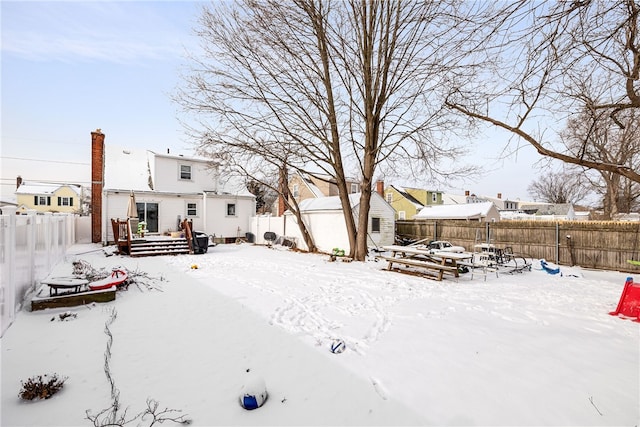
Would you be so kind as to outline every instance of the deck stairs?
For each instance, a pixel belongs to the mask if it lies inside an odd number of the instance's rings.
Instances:
[[[162,255],[190,254],[190,248],[187,238],[172,238],[174,239],[152,240],[137,239],[131,240],[130,249],[130,257],[140,257]]]

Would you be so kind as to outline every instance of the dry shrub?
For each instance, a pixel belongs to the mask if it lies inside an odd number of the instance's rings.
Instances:
[[[43,399],[48,399],[51,397],[62,388],[67,378],[60,378],[57,374],[49,375],[45,374],[31,377],[25,382],[21,380],[22,388],[18,396],[24,400]]]

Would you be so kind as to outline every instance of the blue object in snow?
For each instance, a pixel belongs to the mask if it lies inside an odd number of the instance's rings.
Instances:
[[[558,267],[554,268],[550,267],[544,259],[541,259],[540,261],[542,269],[548,273],[554,275],[560,273],[560,268]]]

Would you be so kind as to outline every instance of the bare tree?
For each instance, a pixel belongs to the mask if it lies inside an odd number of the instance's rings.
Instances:
[[[582,176],[579,172],[565,170],[558,172],[549,172],[542,175],[528,186],[528,192],[537,200],[549,203],[553,203],[562,204],[567,203],[578,204],[588,195],[590,191],[581,178]]]
[[[568,120],[566,129],[559,135],[568,152],[572,153],[575,157],[605,164],[627,165],[632,168],[640,163],[640,110],[627,109],[616,112],[615,116],[591,109],[578,114]],[[604,216],[610,219],[619,212],[626,211],[630,208],[639,184],[616,172],[605,170],[596,170],[600,183],[594,182],[596,188],[602,187]]]
[[[636,0],[591,0],[554,2],[550,1],[532,2],[523,0],[498,5],[494,26],[487,26],[481,48],[469,53],[475,55],[475,79],[463,79],[459,76],[453,76],[452,89],[446,105],[471,118],[495,125],[534,146],[541,155],[606,173],[620,175],[633,182],[640,182],[639,165],[615,160],[593,159],[566,149],[557,136],[570,116],[586,111],[591,112],[591,122],[586,126],[593,132],[597,131],[598,119],[607,115],[619,128],[624,128],[624,113],[631,110],[640,110],[640,3]],[[589,152],[593,140],[588,132],[582,142],[582,152]]]
[[[303,172],[327,174],[335,180],[339,191],[353,258],[363,260],[367,253],[368,216],[373,178],[379,165],[404,164],[411,173],[447,176],[468,173],[472,170],[454,162],[464,152],[457,140],[443,138],[446,129],[454,127],[442,110],[445,63],[455,63],[471,20],[453,13],[471,13],[464,1],[448,0],[440,2],[421,1],[351,0],[340,1],[298,0],[287,2],[273,0],[245,0],[238,3],[218,3],[204,7],[197,32],[202,42],[202,53],[192,58],[193,64],[176,98],[188,113],[192,113],[190,129],[202,152],[229,159],[247,171],[253,155],[261,161]],[[352,214],[345,177],[350,169],[360,175],[362,192],[357,223]]]

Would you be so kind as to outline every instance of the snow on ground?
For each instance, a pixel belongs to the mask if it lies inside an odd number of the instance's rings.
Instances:
[[[110,386],[105,374],[106,323],[115,315],[109,329],[113,337],[109,367],[123,407],[131,416],[143,410],[149,397],[160,402],[160,406],[180,410],[198,426],[233,425],[638,425],[640,418],[640,324],[606,314],[617,306],[626,274],[562,267],[563,276],[546,274],[535,260],[532,272],[482,276],[466,274],[439,282],[384,270],[386,262],[329,262],[329,256],[291,252],[246,244],[212,246],[207,254],[135,258],[105,255],[98,246],[74,245],[64,263],[58,264],[52,275],[70,275],[73,260],[85,260],[96,268],[121,266],[155,276],[154,289],[132,286],[118,294],[115,302],[72,308],[20,313],[2,338],[2,426],[62,426],[89,425],[85,411],[95,414],[111,405]],[[21,402],[18,397],[21,381],[36,374],[54,373],[68,377],[63,390],[47,401]],[[263,407],[249,412],[239,406],[241,387],[256,378],[264,379],[270,396]],[[328,348],[335,337],[345,340],[347,351],[333,355]],[[78,316],[64,323],[54,317],[69,309]]]

